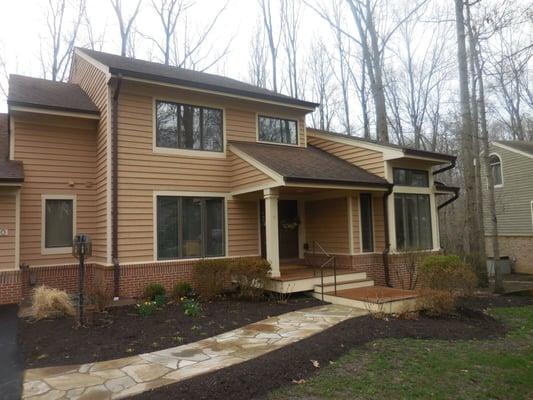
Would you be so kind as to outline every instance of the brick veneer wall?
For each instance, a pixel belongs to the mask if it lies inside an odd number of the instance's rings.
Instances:
[[[499,236],[500,256],[508,256],[515,259],[514,268],[514,272],[520,273],[533,274],[533,236]],[[491,237],[486,237],[486,247],[488,256],[492,256],[492,244]]]

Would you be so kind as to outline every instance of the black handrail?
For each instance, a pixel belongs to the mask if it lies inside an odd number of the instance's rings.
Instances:
[[[336,264],[336,260],[335,256],[332,256],[328,253],[325,250],[317,241],[313,241],[313,256],[317,255],[316,254],[316,245],[320,248],[322,254],[323,254],[327,257],[326,261],[321,264],[319,268],[321,276],[321,293],[322,301],[324,301],[324,268],[332,262],[333,267],[334,285],[334,294],[337,295],[337,283]],[[316,270],[314,266],[314,274],[316,277]]]

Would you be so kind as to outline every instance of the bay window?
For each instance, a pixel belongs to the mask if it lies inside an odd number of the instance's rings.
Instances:
[[[422,170],[411,169],[401,168],[394,168],[393,170],[394,184],[397,185],[403,186],[424,187],[428,187],[429,185],[428,171]]]
[[[416,194],[394,193],[395,213],[396,239],[397,250],[423,250],[432,248],[432,228],[431,223],[430,200],[429,195],[425,194]]]
[[[223,152],[223,112],[219,109],[182,104],[165,101],[156,101],[156,146],[161,148],[182,149],[197,150],[219,152]]]
[[[207,257],[224,256],[225,250],[224,223],[224,200],[220,198],[161,196],[157,196],[157,256],[158,260],[171,259]]]

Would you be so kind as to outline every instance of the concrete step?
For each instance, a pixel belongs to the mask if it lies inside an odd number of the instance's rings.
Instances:
[[[374,286],[374,281],[369,279],[357,279],[353,280],[341,282],[337,281],[337,290],[351,289],[356,288],[363,287]],[[330,283],[326,284],[325,283],[323,288],[322,285],[318,284],[314,286],[314,291],[321,294],[323,290],[325,294],[326,293],[335,291],[335,287],[334,283]]]
[[[369,301],[357,300],[339,296],[336,296],[331,293],[325,293],[313,292],[312,296],[320,300],[330,303],[366,310],[370,313],[395,314],[410,311],[416,311],[416,298],[411,298],[394,300],[378,303]]]
[[[266,289],[272,291],[279,293],[292,293],[310,291],[314,290],[314,285],[322,285],[320,275],[318,272],[316,277],[314,276],[303,278],[287,280],[276,280],[272,279],[268,281]],[[367,280],[367,274],[364,272],[341,272],[337,274],[337,287],[341,283],[359,280]],[[334,276],[332,275],[324,276],[323,285],[333,284],[334,280]]]

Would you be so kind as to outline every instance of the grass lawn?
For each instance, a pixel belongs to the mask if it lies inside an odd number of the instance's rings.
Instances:
[[[375,341],[354,349],[335,362],[323,367],[316,376],[304,382],[272,393],[270,399],[469,399],[533,399],[533,306],[491,309],[490,313],[508,326],[510,331],[505,337],[489,340],[449,341],[406,339],[387,339]]]

